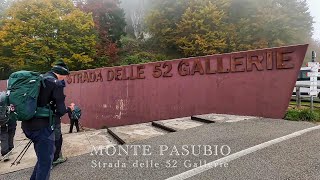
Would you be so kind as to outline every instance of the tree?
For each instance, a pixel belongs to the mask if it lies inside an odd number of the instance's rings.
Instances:
[[[49,69],[54,61],[58,59],[64,59],[68,64],[72,70],[84,69],[93,66],[94,63],[92,58],[95,54],[96,36],[94,32],[94,25],[91,14],[84,13],[78,9],[74,7],[71,1],[63,0],[24,0],[14,3],[9,9],[3,25],[0,30],[0,61],[11,65],[14,70],[23,69],[28,69],[36,71],[45,71]]]
[[[204,0],[200,1],[190,0],[165,0],[161,1],[154,1],[154,6],[147,18],[147,26],[152,36],[159,41],[160,46],[178,51],[182,51],[185,56],[202,55],[260,48],[288,45],[299,43],[306,43],[311,39],[312,31],[312,23],[313,19],[308,11],[306,0],[226,0],[222,1],[214,0]]]
[[[12,73],[12,69],[11,68],[8,64],[4,62],[0,62],[0,77],[1,81],[3,79],[7,79],[10,74]]]
[[[304,43],[308,42],[311,38],[312,34],[312,27],[313,19],[308,11],[308,6],[305,0],[265,0],[263,8],[258,8],[256,20],[256,26],[257,32],[255,41],[264,40],[267,47],[281,46],[286,45],[297,43]]]
[[[227,22],[231,28],[227,31],[233,36],[230,36],[230,47],[229,51],[235,51],[260,48],[272,47],[295,44],[298,43],[305,43],[309,41],[311,37],[312,27],[312,20],[313,20],[308,11],[308,7],[305,0],[264,0],[266,1],[258,0],[231,0],[230,6],[227,10],[228,14],[228,18]]]
[[[92,13],[95,26],[96,31],[97,29],[98,35],[97,53],[96,60],[97,58],[100,66],[112,65],[117,61],[118,51],[118,47],[120,46],[120,42],[121,36],[125,35],[124,29],[126,24],[124,16],[124,11],[119,6],[119,0],[89,0],[85,1],[79,2],[78,1],[77,6],[81,8],[83,11]]]
[[[257,21],[255,18],[258,10],[257,7],[261,6],[261,1],[257,0],[230,0],[228,5],[225,10],[227,15],[227,19],[225,19],[227,25],[226,28],[226,32],[228,32],[227,42],[227,46],[226,52],[238,51],[243,50],[252,49],[255,47],[260,48],[253,44],[255,40],[256,29],[260,29],[256,27]]]
[[[223,10],[219,8],[209,0],[204,0],[200,1],[196,0],[189,1],[189,6],[183,15],[181,20],[177,24],[177,28],[175,37],[175,43],[183,53],[187,56],[197,56],[202,55],[213,54],[221,52],[224,52],[227,46],[227,34],[225,30],[225,24],[223,21],[225,18],[225,14]]]
[[[188,2],[190,0],[174,0],[176,1],[168,0],[163,0],[161,1],[153,0],[153,4],[154,4],[153,8],[149,13],[146,18],[146,22],[148,29],[152,36],[158,40],[161,47],[166,48],[174,49],[178,49],[175,43],[175,36],[177,33],[175,32],[177,28],[177,24],[181,21],[182,17],[182,16],[187,8]]]

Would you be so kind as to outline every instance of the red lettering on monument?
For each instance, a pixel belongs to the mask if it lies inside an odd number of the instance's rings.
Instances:
[[[67,76],[67,83],[70,84],[72,83],[72,76],[74,75],[71,74]]]
[[[79,83],[83,83],[82,74],[80,72],[78,75],[78,81],[77,82]]]
[[[284,51],[280,52],[281,51],[277,51],[277,69],[289,69],[294,68],[294,64],[290,62],[292,57],[289,55],[293,53],[292,51],[288,52]]]
[[[96,74],[94,72],[90,72],[89,75],[89,81],[91,82],[95,82],[96,78]]]
[[[131,65],[130,68],[131,72],[130,70],[130,80],[134,80],[138,78],[135,76],[134,75],[134,65]]]
[[[118,80],[116,81],[121,80],[121,74],[122,68],[115,68],[115,80]]]
[[[85,82],[89,82],[89,78],[87,72],[84,72],[83,84]]]
[[[145,79],[145,76],[143,75],[144,73],[143,69],[145,69],[145,65],[141,65],[137,66],[137,79]]]
[[[231,72],[243,72],[245,71],[245,67],[243,65],[246,60],[246,55],[244,56],[239,55],[237,56],[231,56]]]
[[[229,68],[225,67],[226,66],[222,63],[224,62],[222,57],[218,57],[217,60],[217,69],[218,73],[228,73],[229,72]],[[230,61],[230,57],[228,57],[229,63]]]
[[[180,61],[180,62],[178,66],[178,72],[180,76],[185,76],[190,75],[189,64],[189,62],[185,60],[184,60]]]
[[[103,82],[103,77],[100,70],[99,71],[97,75],[96,82],[101,81],[99,82]]]
[[[264,70],[262,63],[262,62],[264,59],[263,55],[259,54],[249,54],[247,60],[247,66],[246,68],[248,72],[252,71],[253,70],[253,66],[255,66],[258,71],[260,71]]]
[[[216,74],[216,70],[212,69],[211,68],[211,63],[210,58],[206,58],[205,61],[205,73],[208,74]]]
[[[127,68],[125,67],[123,67],[122,70],[122,78],[120,79],[125,80],[129,80],[129,77],[127,75],[127,70],[126,72]]]
[[[107,81],[112,81],[114,78],[114,71],[111,69],[107,69]]]
[[[172,72],[171,74],[172,66],[171,62],[165,62],[163,65],[163,67],[165,70],[164,74],[163,72],[163,77],[171,77],[173,76]]]
[[[85,71],[71,73],[67,78],[67,84],[76,83],[80,83],[103,82],[103,77],[101,71],[106,71],[106,75],[107,81],[118,81],[127,80],[146,79],[148,74],[144,72],[150,72],[154,78],[167,77],[173,77],[175,73],[172,73],[172,69],[177,66],[177,74],[181,76],[213,74],[225,73],[246,72],[269,70],[274,70],[274,63],[277,70],[294,68],[294,64],[290,61],[295,57],[293,56],[294,50],[289,51],[286,49],[274,49],[272,50],[243,52],[223,55],[216,55],[196,58],[182,59],[179,61],[168,61],[146,64],[134,65]]]
[[[268,70],[272,70],[273,68],[273,55],[272,51],[268,51],[266,57],[267,55],[267,68]]]
[[[158,78],[162,76],[161,63],[156,63],[155,65],[154,63],[153,73],[154,74],[152,74],[154,78]]]
[[[197,72],[201,75],[205,74],[204,73],[204,69],[203,69],[201,61],[198,59],[196,59],[193,63],[193,65],[191,71],[191,75],[193,75]]]

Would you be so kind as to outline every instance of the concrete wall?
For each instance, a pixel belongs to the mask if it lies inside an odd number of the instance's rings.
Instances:
[[[97,69],[73,72],[68,78],[65,91],[67,103],[74,102],[82,108],[83,115],[81,121],[84,126],[96,128],[133,124],[194,115],[210,113],[219,113],[257,116],[275,118],[283,118],[289,103],[293,88],[307,49],[307,45],[295,46],[260,50],[192,58],[136,65]],[[0,83],[0,89],[4,84]]]

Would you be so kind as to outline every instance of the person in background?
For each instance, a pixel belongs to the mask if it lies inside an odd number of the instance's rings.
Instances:
[[[69,133],[72,133],[73,129],[74,124],[76,127],[77,132],[79,132],[79,121],[81,114],[81,112],[80,108],[73,103],[72,102],[68,108],[68,114],[70,121],[70,128]]]
[[[3,160],[4,162],[9,161],[9,155],[7,155],[14,147],[14,139],[17,123],[16,125],[16,121],[12,121],[10,120],[9,122],[1,126],[0,131],[1,149],[1,154],[4,158]],[[4,157],[5,156],[7,157]]]

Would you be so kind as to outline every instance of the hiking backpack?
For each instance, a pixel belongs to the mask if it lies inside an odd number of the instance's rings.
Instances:
[[[52,111],[48,108],[37,108],[37,103],[41,85],[45,87],[44,80],[43,76],[39,73],[30,71],[17,71],[19,72],[12,73],[9,77],[7,91],[7,104],[9,107],[9,113],[8,115],[10,120],[22,121],[26,121],[32,119],[35,115],[39,115],[36,117],[51,117]]]
[[[9,119],[8,118],[8,107],[6,101],[6,92],[4,91],[2,92],[0,92],[0,126],[1,126],[7,123]]]
[[[74,109],[71,114],[71,118],[77,120],[79,120],[81,116],[81,110],[78,106],[74,106]]]

